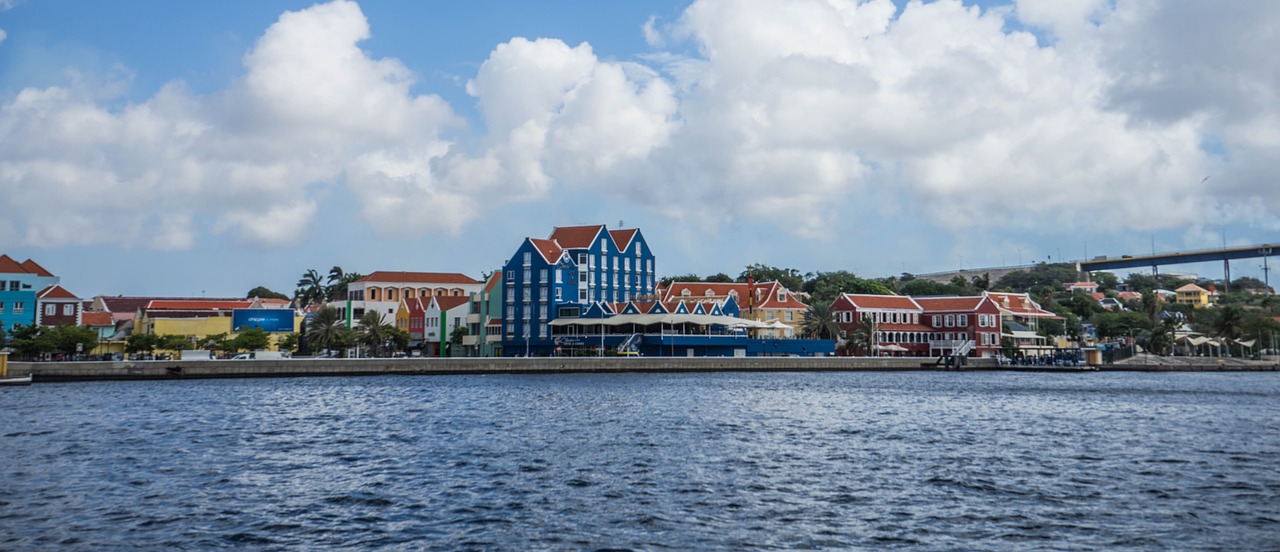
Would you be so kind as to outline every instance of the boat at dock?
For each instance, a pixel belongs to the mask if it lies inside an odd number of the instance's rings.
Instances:
[[[15,377],[6,377],[0,378],[0,386],[15,386],[30,385],[32,382],[32,375],[25,375],[27,376]]]

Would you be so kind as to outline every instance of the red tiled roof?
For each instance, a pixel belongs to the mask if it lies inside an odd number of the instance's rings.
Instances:
[[[8,255],[0,254],[0,273],[7,274],[21,274],[29,272],[25,268],[10,257]]]
[[[682,282],[672,282],[666,287],[665,292],[660,295],[666,301],[677,300],[683,298],[690,299],[703,298],[707,297],[706,292],[711,291],[713,297],[730,297],[730,291],[736,291],[739,304],[743,303],[742,298],[749,294],[750,286],[745,283]],[[691,293],[687,296],[682,295],[686,289]]]
[[[132,315],[137,309],[144,308],[153,301],[246,301],[246,298],[192,298],[170,297],[140,297],[118,296],[100,296],[104,307],[114,314],[127,314]]]
[[[469,302],[469,297],[463,296],[435,296],[433,298],[437,305],[442,311],[446,311],[452,309]]]
[[[986,297],[980,296],[969,296],[967,297],[947,297],[915,298],[916,302],[927,312],[966,311],[976,311]]]
[[[984,292],[985,295],[993,300],[1001,312],[1016,316],[1050,318],[1061,318],[1052,312],[1045,310],[1029,298],[1029,294],[1023,293]]]
[[[501,281],[502,277],[502,270],[495,270],[490,276],[483,290],[486,293],[492,292],[498,285]]]
[[[358,282],[397,283],[436,284],[480,284],[480,282],[463,274],[454,273],[413,272],[397,271],[376,271],[356,281]]]
[[[756,291],[762,291],[760,301],[752,306],[753,308],[764,309],[807,309],[808,305],[799,300],[793,292],[786,290],[784,301],[778,301],[777,298],[778,291],[787,289],[777,282],[769,282],[765,283],[756,283]]]
[[[1193,283],[1189,283],[1185,285],[1176,289],[1175,292],[1199,292],[1208,293],[1209,291]]]
[[[589,248],[601,231],[605,229],[605,225],[590,225],[590,226],[556,227],[548,239],[555,241],[564,249],[568,249]]]
[[[553,264],[559,260],[563,252],[558,243],[552,240],[546,240],[534,238],[528,238],[530,242],[540,254],[546,263]]]
[[[45,288],[37,294],[37,298],[44,299],[71,299],[76,300],[80,299],[61,286],[56,284]]]
[[[632,240],[638,231],[637,229],[626,229],[622,230],[616,230],[608,231],[614,243],[619,251],[625,251],[629,246]]]
[[[20,265],[30,273],[45,277],[53,277],[53,274],[48,271],[31,259],[28,259]]]
[[[113,326],[114,322],[112,318],[111,313],[103,311],[87,311],[82,313],[81,326]]]
[[[253,304],[252,300],[193,300],[152,300],[145,308],[149,310],[228,310],[249,308]]]
[[[913,298],[907,296],[885,295],[851,294],[846,293],[841,296],[859,309],[887,309],[910,310],[922,310],[921,306],[914,301]]]

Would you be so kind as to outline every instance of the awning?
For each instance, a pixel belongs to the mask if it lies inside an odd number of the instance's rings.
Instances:
[[[572,318],[560,318],[550,322],[550,326],[592,326],[601,324],[612,327],[632,325],[644,326],[662,324],[672,325],[679,324],[693,324],[703,326],[719,325],[733,327],[762,328],[769,328],[767,324],[757,321],[733,317],[691,314],[624,314],[602,319]]]
[[[1001,334],[1005,337],[1011,337],[1015,339],[1037,339],[1044,340],[1046,338],[1032,331],[1020,331],[1016,330],[1010,333]]]

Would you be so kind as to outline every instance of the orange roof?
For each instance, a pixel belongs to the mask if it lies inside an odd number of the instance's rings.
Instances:
[[[601,231],[605,229],[605,225],[589,225],[591,226],[555,227],[549,238],[559,244],[561,248],[568,249],[589,248]]]
[[[983,294],[992,299],[1003,314],[1008,314],[1016,316],[1047,318],[1060,318],[1056,314],[1045,310],[1038,304],[1029,298],[1029,294],[1022,293],[989,292]]]
[[[7,255],[0,254],[0,273],[7,274],[20,274],[28,272],[25,267],[18,263]]]
[[[358,282],[399,283],[434,284],[480,284],[480,282],[465,275],[457,273],[409,272],[401,271],[376,271],[356,281]]]
[[[756,291],[762,291],[759,303],[750,306],[754,308],[767,309],[807,309],[808,305],[799,300],[794,293],[788,290],[778,282],[759,283],[756,284]],[[779,291],[786,291],[785,296],[783,301],[778,301],[777,296]]]
[[[1185,285],[1176,289],[1175,292],[1198,292],[1207,293],[1207,290],[1193,283],[1189,283]]]
[[[193,300],[152,300],[145,308],[149,310],[227,310],[248,308],[253,305],[253,300]]]
[[[713,297],[730,297],[730,291],[735,291],[738,298],[738,302],[743,303],[742,298],[749,294],[750,286],[744,283],[684,282],[672,282],[666,288],[664,293],[660,294],[664,301],[678,300],[682,298],[695,299],[701,297],[706,298],[709,290]],[[685,290],[690,291],[688,296],[682,295]]]
[[[463,296],[435,296],[433,299],[441,311],[447,311],[469,302],[469,297]]]
[[[532,238],[528,238],[530,242],[548,264],[553,264],[559,261],[563,251],[557,242],[551,240],[547,240]]]
[[[970,297],[945,297],[915,298],[916,302],[927,312],[966,311],[976,311],[986,298],[982,296],[972,296]]]
[[[81,326],[113,326],[114,322],[110,313],[105,311],[87,311],[82,313]]]
[[[52,274],[41,266],[29,258],[20,265],[30,273],[45,277],[53,277],[53,274]]]
[[[853,294],[843,293],[840,298],[847,301],[855,307],[861,309],[884,309],[915,310],[915,311],[924,310],[912,298],[907,296],[887,295]]]
[[[622,230],[616,230],[608,231],[614,243],[619,251],[625,251],[629,246],[632,240],[638,231],[637,229],[626,229]]]
[[[495,270],[490,276],[483,290],[486,293],[491,292],[496,288],[501,281],[502,277],[502,270]]]
[[[55,284],[45,288],[37,294],[37,297],[43,299],[73,299],[78,300],[79,298],[61,286]]]

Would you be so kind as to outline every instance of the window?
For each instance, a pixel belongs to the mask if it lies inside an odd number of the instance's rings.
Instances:
[[[544,285],[539,288],[538,298],[540,302],[546,302],[548,295],[547,286]]]
[[[531,299],[531,288],[527,286],[523,288],[523,301],[528,303]]]
[[[555,289],[555,302],[559,302],[563,301],[562,293],[563,289],[558,287],[556,288]]]
[[[955,323],[955,315],[946,315],[945,320],[945,327],[954,327]]]
[[[968,326],[968,319],[967,315],[958,315],[958,321],[957,326],[964,327]]]
[[[542,268],[539,272],[539,282],[546,282],[548,279],[548,269]]]
[[[4,302],[0,302],[0,314],[3,314],[4,308]]]
[[[586,267],[588,263],[588,255],[585,253],[579,253],[577,257],[577,264],[581,267]]]
[[[531,265],[531,252],[523,252],[523,264],[526,268]]]
[[[44,314],[47,316],[51,316],[56,314],[56,305],[52,304],[45,304]]]
[[[539,308],[539,320],[547,320],[547,315],[548,309],[546,305],[541,305]]]
[[[898,323],[899,321],[899,313],[896,312],[892,313],[891,318],[892,323]]]
[[[13,309],[13,314],[23,314],[25,311],[25,307],[24,302],[14,302]]]
[[[579,301],[582,302],[586,302],[588,299],[588,291],[585,289],[580,289],[579,292]]]
[[[602,254],[607,253],[608,253],[608,243],[607,239],[602,238],[600,241],[600,249]]]
[[[625,258],[623,264],[623,269],[626,273],[631,271],[631,265],[630,258]]]
[[[781,290],[780,289],[777,293],[777,301],[781,302],[785,302],[786,300],[786,295],[785,291]]]
[[[932,315],[932,327],[940,327],[942,323],[942,319],[941,315]]]
[[[514,313],[514,307],[509,305],[506,309],[506,318],[509,319],[513,319],[515,318]]]
[[[9,291],[19,291],[20,282],[18,281],[10,281],[9,284]]]

